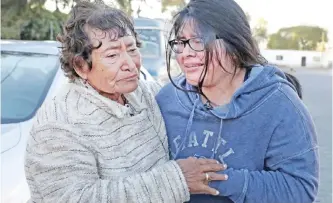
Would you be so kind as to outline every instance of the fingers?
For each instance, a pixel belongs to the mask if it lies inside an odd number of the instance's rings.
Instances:
[[[202,165],[200,167],[201,171],[206,172],[215,172],[219,171],[224,170],[226,169],[224,165],[215,163],[216,164],[214,164],[210,163],[212,164],[208,164]]]
[[[213,171],[220,170],[224,170],[228,167],[227,166],[226,164],[222,164],[217,161],[218,160],[212,159],[207,159],[199,158],[201,159],[197,159],[197,162],[202,165],[207,165],[215,168],[216,170]],[[222,166],[222,168],[220,169],[216,169],[219,167],[217,166]]]
[[[210,180],[210,175],[207,173],[202,174],[204,175],[204,179],[203,177],[204,182],[209,182]]]
[[[210,187],[207,185],[202,185],[200,189],[201,192],[202,190],[202,194],[206,194],[215,195],[213,196],[219,195],[219,191],[215,189]]]
[[[214,173],[210,172],[212,173],[207,173],[209,178],[209,181],[219,181],[219,180],[221,181],[228,180],[228,175],[226,174],[220,174]],[[205,181],[206,179],[206,174],[205,176]]]
[[[200,158],[196,160],[200,163],[199,164],[205,165],[206,164],[218,164],[220,163],[216,160],[214,159],[206,159]]]
[[[207,182],[212,181],[221,181],[228,180],[228,175],[226,174],[219,174],[211,172],[209,173],[204,173],[203,176],[202,180],[207,183]]]

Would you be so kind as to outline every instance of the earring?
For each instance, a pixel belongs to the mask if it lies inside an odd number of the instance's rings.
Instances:
[[[83,83],[86,89],[87,88],[88,90],[88,85],[87,85],[88,83],[88,79],[83,79]]]

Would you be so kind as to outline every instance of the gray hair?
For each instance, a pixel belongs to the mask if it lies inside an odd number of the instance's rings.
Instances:
[[[73,80],[75,78],[79,77],[74,68],[75,67],[81,68],[80,61],[84,60],[88,63],[90,70],[92,66],[91,55],[93,49],[97,49],[102,45],[101,41],[97,46],[92,44],[86,31],[87,26],[91,29],[98,29],[104,31],[105,37],[109,37],[115,39],[128,35],[133,35],[135,38],[137,47],[141,47],[141,44],[135,31],[132,19],[119,9],[112,8],[100,1],[95,2],[83,1],[79,1],[72,9],[68,20],[65,24],[63,34],[58,34],[57,40],[62,43],[60,61],[61,67],[67,77]]]

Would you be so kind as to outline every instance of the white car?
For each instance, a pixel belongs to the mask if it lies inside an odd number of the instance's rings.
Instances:
[[[27,41],[7,41],[2,40],[1,43],[1,202],[6,203],[16,203],[27,202],[30,198],[30,192],[26,181],[24,169],[24,159],[27,140],[32,124],[36,112],[44,101],[53,97],[63,82],[67,81],[60,67],[59,58],[59,43],[52,41],[45,42]],[[142,67],[141,79],[150,80],[154,80],[147,70]]]
[[[162,84],[165,84],[169,82],[169,77],[168,77],[166,61],[165,49],[168,38],[168,30],[170,30],[172,25],[166,21],[159,19],[155,19],[145,18],[139,17],[134,19],[134,24],[136,32],[139,34],[139,38],[142,42],[142,46],[140,50],[142,57],[143,66],[147,69],[152,76]],[[174,59],[174,53],[171,59],[171,68],[170,73],[173,78],[178,76],[182,73],[177,63]]]

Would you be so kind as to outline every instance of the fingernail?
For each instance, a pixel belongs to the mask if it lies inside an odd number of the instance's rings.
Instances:
[[[225,174],[224,176],[226,181],[228,179],[228,175]]]
[[[216,191],[215,195],[219,195],[219,191]]]
[[[219,164],[219,161],[216,161],[217,164]]]
[[[227,164],[225,164],[222,166],[226,169],[227,168]]]

